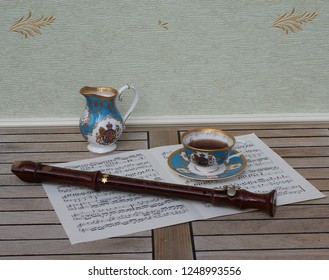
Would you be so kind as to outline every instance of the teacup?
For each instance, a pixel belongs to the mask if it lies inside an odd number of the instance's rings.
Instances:
[[[225,169],[225,164],[229,163],[231,158],[240,156],[243,152],[239,153],[233,152],[233,148],[236,143],[239,142],[245,143],[241,141],[237,141],[234,136],[228,133],[221,130],[210,128],[202,128],[186,131],[182,136],[182,144],[183,144],[185,153],[189,161],[195,165],[194,168],[199,172],[209,173],[216,172],[220,169]]]

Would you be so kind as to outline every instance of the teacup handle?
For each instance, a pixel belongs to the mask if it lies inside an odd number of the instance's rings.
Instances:
[[[123,86],[118,90],[118,94],[119,93],[117,98],[120,102],[122,99],[122,97],[121,96],[125,90],[130,89],[132,89],[134,94],[134,98],[132,103],[128,110],[127,111],[123,118],[123,125],[124,125],[127,119],[136,106],[137,104],[139,95],[137,89],[133,86],[127,84]]]
[[[245,153],[246,149],[246,142],[239,140],[237,140],[236,143],[240,143],[244,145],[243,147],[243,151],[229,156],[226,161],[227,162],[229,162],[230,159],[236,157],[238,157]]]

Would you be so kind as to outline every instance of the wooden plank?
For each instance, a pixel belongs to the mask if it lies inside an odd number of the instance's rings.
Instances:
[[[295,249],[287,249],[283,248],[277,250],[273,249],[269,250],[265,249],[256,250],[258,249],[250,250],[231,250],[223,251],[225,250],[217,251],[196,251],[196,258],[199,260],[262,260],[323,260],[327,260],[329,255],[329,249],[327,248],[307,249],[309,248]]]
[[[315,233],[328,232],[329,228],[329,216],[328,218],[300,219],[280,219],[264,220],[232,221],[201,221],[192,223],[192,227],[194,236],[209,235],[226,235],[233,234],[231,235],[261,234],[266,234],[311,233]]]
[[[266,143],[268,146],[273,147],[304,147],[325,146],[329,146],[329,137],[301,137],[297,138],[263,138],[262,141]]]
[[[294,204],[291,205],[297,205],[301,204],[306,205],[327,204],[329,207],[329,199],[328,195],[329,193],[328,191],[324,191],[322,192],[325,196],[325,197],[318,199],[308,200],[304,201]]]
[[[273,148],[274,151],[284,158],[293,157],[328,157],[329,155],[329,147],[322,146],[324,147],[306,147],[308,148],[300,147],[278,148]]]
[[[24,211],[4,212],[0,212],[1,217],[0,221],[0,225],[14,225],[37,224],[42,224],[46,227],[50,224],[60,224],[60,222],[54,210],[42,211],[35,211],[37,210],[28,211]]]
[[[27,183],[21,180],[15,175],[13,173],[9,174],[1,175],[0,187],[5,186],[18,186],[16,185],[23,186],[28,186],[41,185],[39,184],[33,184]]]
[[[72,133],[68,134],[60,133],[56,134],[52,132],[51,137],[50,137],[49,133],[45,134],[26,134],[20,135],[14,134],[4,135],[0,135],[0,143],[33,143],[56,142],[85,142],[83,136],[79,133]],[[147,140],[147,132],[136,132],[126,133],[124,132],[120,137],[119,141],[130,141]]]
[[[42,239],[67,239],[67,236],[61,224],[52,225],[48,224],[47,226],[43,225],[36,225],[31,224],[27,225],[14,225],[10,226],[6,225],[4,226],[0,226],[1,234],[1,240],[22,240],[27,239],[25,240]]]
[[[50,239],[67,239],[67,236],[61,224],[48,224],[47,226],[43,225],[35,224],[26,224],[22,225],[13,225],[7,226],[9,225],[0,226],[1,234],[1,240],[29,240]],[[142,237],[151,237],[151,231],[147,230],[149,231],[145,231],[123,236],[121,237],[135,237],[133,238]]]
[[[152,243],[150,237],[137,237],[133,238],[117,238],[107,239],[71,245],[68,239],[57,239],[35,240],[7,240],[0,242],[0,256],[4,256],[45,255],[58,255],[87,254],[98,254],[121,253],[131,253],[136,254],[137,252],[146,253],[150,253],[152,250]]]
[[[83,142],[85,141],[81,134],[62,134],[58,133],[60,134],[51,134],[51,138],[49,134],[28,134],[20,135],[14,134],[4,135],[0,135],[0,143],[34,143],[55,142]]]
[[[89,254],[59,254],[53,255],[49,254],[45,255],[34,255],[12,256],[0,256],[0,260],[63,260],[119,260],[152,260],[152,252],[139,252],[137,253],[118,253],[106,254],[100,253],[102,254],[95,253]]]
[[[319,190],[322,191],[329,191],[329,179],[310,179],[309,182]]]
[[[77,126],[70,126],[66,127],[64,126],[42,127],[1,127],[0,130],[0,135],[18,135],[39,134],[80,134],[80,129],[79,131],[78,123]]]
[[[154,230],[154,253],[155,259],[160,260],[168,260],[177,259],[175,260],[184,259],[193,259],[193,252],[191,238],[191,234],[188,222],[183,224],[173,225],[174,226],[160,228]]]
[[[53,210],[53,208],[50,202],[47,197],[43,198],[17,198],[1,199],[0,197],[0,207],[1,211],[25,211],[38,210],[36,211],[45,210]]]
[[[88,143],[82,142],[49,142],[47,143],[0,143],[0,153],[8,153],[41,152],[39,151],[46,152],[68,152],[85,151]],[[117,141],[118,149],[124,150],[128,150],[147,149],[149,144],[145,141]]]
[[[307,179],[329,179],[329,168],[299,168],[295,170],[300,174]]]
[[[10,164],[6,163],[0,163],[0,175],[9,174],[11,173],[11,162]]]
[[[236,130],[225,130],[236,136],[238,135],[242,135],[254,133],[260,138],[281,138],[302,137],[318,137],[329,136],[329,130],[320,128],[318,129],[264,129]]]
[[[329,232],[324,233],[319,233],[315,234],[311,233],[289,234],[261,234],[241,235],[237,235],[205,236],[194,236],[194,242],[196,251],[213,250],[213,251],[230,250],[257,250],[261,249],[266,250],[275,249],[275,250],[298,249],[315,249],[317,248],[322,249],[324,248],[329,249]]]
[[[193,259],[193,253],[192,242],[188,223],[181,224],[169,227],[165,227],[153,230],[154,242],[154,258],[163,260],[170,259]],[[178,140],[177,132],[174,130],[161,130],[154,132],[150,131],[150,143],[151,147],[155,147],[159,146],[176,144]]]
[[[293,167],[294,168],[308,168],[306,167],[314,168],[329,167],[329,157],[305,157],[303,158],[289,158],[285,159],[287,163]]]
[[[42,186],[40,185],[32,185],[28,184],[30,185],[18,186],[1,186],[0,189],[0,198],[22,198],[45,197],[47,196]]]
[[[93,158],[104,156],[105,155],[97,155],[86,150],[85,151],[75,152],[46,152],[48,153],[38,152],[14,153],[2,154],[0,158],[0,163],[7,163],[11,165],[14,161],[30,160],[35,161],[46,163],[59,163],[72,161],[88,159]],[[125,152],[119,149],[112,154],[116,153]]]

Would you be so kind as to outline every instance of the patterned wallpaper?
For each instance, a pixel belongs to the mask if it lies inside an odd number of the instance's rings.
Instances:
[[[95,0],[91,1],[39,0],[0,0],[0,81],[1,87],[0,118],[49,117],[78,117],[82,114],[85,100],[78,92],[82,86],[109,86],[118,88],[126,83],[134,84],[140,90],[140,99],[133,116],[187,115],[221,115],[257,113],[328,113],[329,97],[329,1],[265,0],[181,0],[155,1],[147,0],[133,1]],[[132,100],[126,95],[119,108],[124,111]]]

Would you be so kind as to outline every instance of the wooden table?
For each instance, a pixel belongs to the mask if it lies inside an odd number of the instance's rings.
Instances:
[[[18,160],[32,160],[47,163],[56,163],[90,158],[98,156],[87,151],[86,145],[77,127],[48,128],[0,128],[0,259],[156,259],[329,259],[329,198],[278,207],[276,216],[272,218],[259,211],[188,223],[147,231],[125,236],[97,241],[71,245],[43,189],[40,184],[27,185],[14,176],[10,170],[12,162]],[[238,135],[254,132],[259,137],[324,194],[329,195],[329,122],[317,124],[265,124],[243,125],[211,125]],[[192,127],[162,126],[158,128],[150,127],[128,127],[118,143],[118,152],[180,143],[180,132]]]

